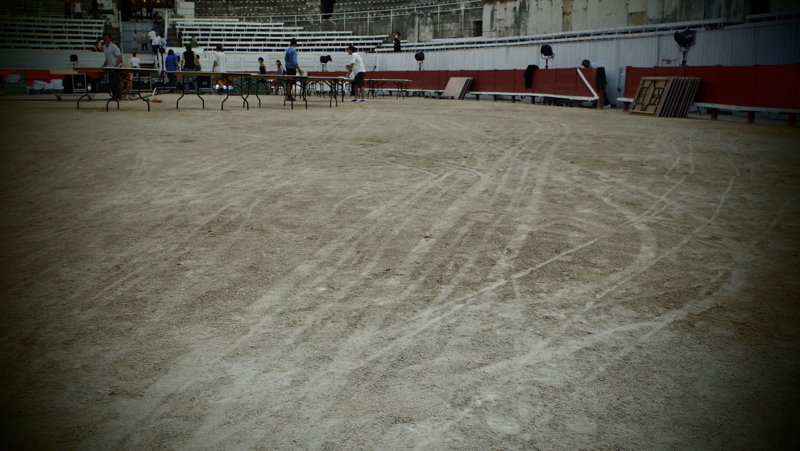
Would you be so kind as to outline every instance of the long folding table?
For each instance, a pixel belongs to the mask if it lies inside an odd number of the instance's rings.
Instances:
[[[308,107],[308,100],[307,98],[308,88],[311,83],[324,83],[328,88],[329,104],[330,108],[334,105],[334,101],[338,107],[338,92],[343,92],[343,85],[350,80],[343,77],[298,76],[270,74],[236,74],[248,82],[242,84],[241,94],[243,101],[243,106],[249,110],[249,104],[250,88],[262,81],[285,81],[287,89],[284,99],[284,106],[288,102],[293,110],[294,100],[300,99],[304,102],[306,110]],[[261,108],[261,99],[256,88],[255,93]],[[300,88],[296,89],[298,83]]]
[[[407,97],[408,88],[407,87],[408,83],[412,81],[407,79],[365,79],[365,84],[367,88],[366,98],[367,96],[368,98],[371,92],[373,98],[376,98],[377,91],[384,90],[387,83],[393,83],[395,86],[398,94],[397,97],[399,98],[401,92],[404,93],[403,98]]]
[[[182,77],[184,86],[180,96],[176,102],[176,109],[178,109],[180,100],[187,94],[189,89],[188,84],[193,83],[195,84],[195,93],[202,103],[202,107],[204,110],[205,102],[200,93],[199,82],[195,79],[202,77],[211,77],[213,86],[213,78],[218,77],[222,79],[225,84],[232,85],[230,78],[232,76],[241,77],[248,74],[233,72],[222,73],[220,72],[198,71],[177,71],[172,73],[178,77]],[[225,97],[221,103],[221,109],[224,110],[224,105],[230,96],[229,89],[225,89]]]
[[[136,68],[110,67],[96,67],[94,68],[75,68],[73,73],[105,73],[109,81],[109,92],[110,96],[107,100],[106,105],[106,111],[108,111],[110,102],[115,101],[117,105],[117,109],[119,109],[119,102],[123,93],[120,84],[121,79],[120,76],[124,76],[128,74],[136,74],[138,85],[136,92],[136,98],[145,101],[149,112],[150,110],[149,96],[142,94],[141,85],[141,75],[144,73],[152,73],[156,69]],[[92,95],[87,88],[85,93],[77,99],[77,107],[79,110],[81,100]],[[135,94],[131,91],[130,95]]]

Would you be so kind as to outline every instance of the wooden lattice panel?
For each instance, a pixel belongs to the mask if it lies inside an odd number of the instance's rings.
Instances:
[[[652,115],[662,117],[686,117],[689,108],[699,87],[700,79],[695,77],[642,77],[640,84],[632,104],[631,113]]]

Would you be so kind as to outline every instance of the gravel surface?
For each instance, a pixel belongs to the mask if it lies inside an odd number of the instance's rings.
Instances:
[[[105,113],[105,103],[0,102],[0,236],[3,252],[1,289],[0,443],[3,447],[67,449],[772,449],[800,445],[800,138],[799,128],[725,121],[639,117],[621,112],[489,102],[386,98],[329,108],[327,100],[315,98],[291,111],[273,96],[247,111],[232,97],[220,112],[218,96],[208,97],[203,111],[198,99],[162,95],[149,114],[143,102],[127,102]]]

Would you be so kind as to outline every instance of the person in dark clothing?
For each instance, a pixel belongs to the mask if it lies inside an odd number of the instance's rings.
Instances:
[[[65,0],[64,5],[64,18],[68,18],[67,19],[72,17],[72,8],[70,0]]]
[[[399,31],[394,34],[393,42],[394,46],[394,52],[401,52],[401,36],[399,32]]]
[[[177,77],[174,72],[178,70],[179,61],[179,57],[175,55],[173,50],[169,48],[168,55],[165,61],[166,72],[169,80],[170,92],[174,92],[177,81]]]
[[[604,68],[600,67],[596,64],[592,62],[585,58],[581,63],[581,67],[592,69],[597,69],[596,85],[599,91],[603,92],[603,108],[613,106],[610,102],[607,95],[606,90],[606,85],[607,83]],[[594,108],[598,105],[596,101],[592,104]]]
[[[284,69],[280,60],[276,60],[276,75],[286,75],[286,73]],[[285,91],[285,81],[283,80],[276,80],[274,83],[276,93],[282,89]]]
[[[91,2],[92,14],[92,18],[95,20],[99,20],[99,4],[98,0],[92,0]]]
[[[536,65],[529,65],[523,75],[525,83],[525,88],[528,89],[532,88],[534,72],[540,68]]]
[[[181,70],[186,71],[197,71],[195,54],[192,50],[191,46],[187,44],[185,47],[186,51],[181,55],[180,64]],[[183,78],[184,88],[184,92],[189,92],[189,83],[193,83],[193,89],[199,93],[199,88],[193,77],[185,76]]]
[[[267,73],[267,68],[262,57],[258,57],[259,67],[259,74],[264,75],[268,74]],[[257,87],[261,85],[264,85],[267,92],[269,92],[269,82],[266,80],[260,79],[257,83]]]

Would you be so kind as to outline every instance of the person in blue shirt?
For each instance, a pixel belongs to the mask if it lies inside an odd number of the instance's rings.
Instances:
[[[296,48],[297,44],[297,40],[295,38],[291,38],[290,44],[285,53],[285,74],[293,76],[297,74],[297,69],[299,69],[297,53]],[[292,94],[287,92],[287,99],[285,100],[293,101]]]
[[[177,82],[177,77],[175,73],[178,69],[179,58],[172,49],[169,49],[168,54],[165,60],[165,64],[167,75],[169,80],[170,92],[173,92]]]
[[[297,40],[295,38],[291,38],[290,44],[285,53],[285,63],[286,75],[296,75],[298,67],[298,60],[296,48],[297,44]]]

